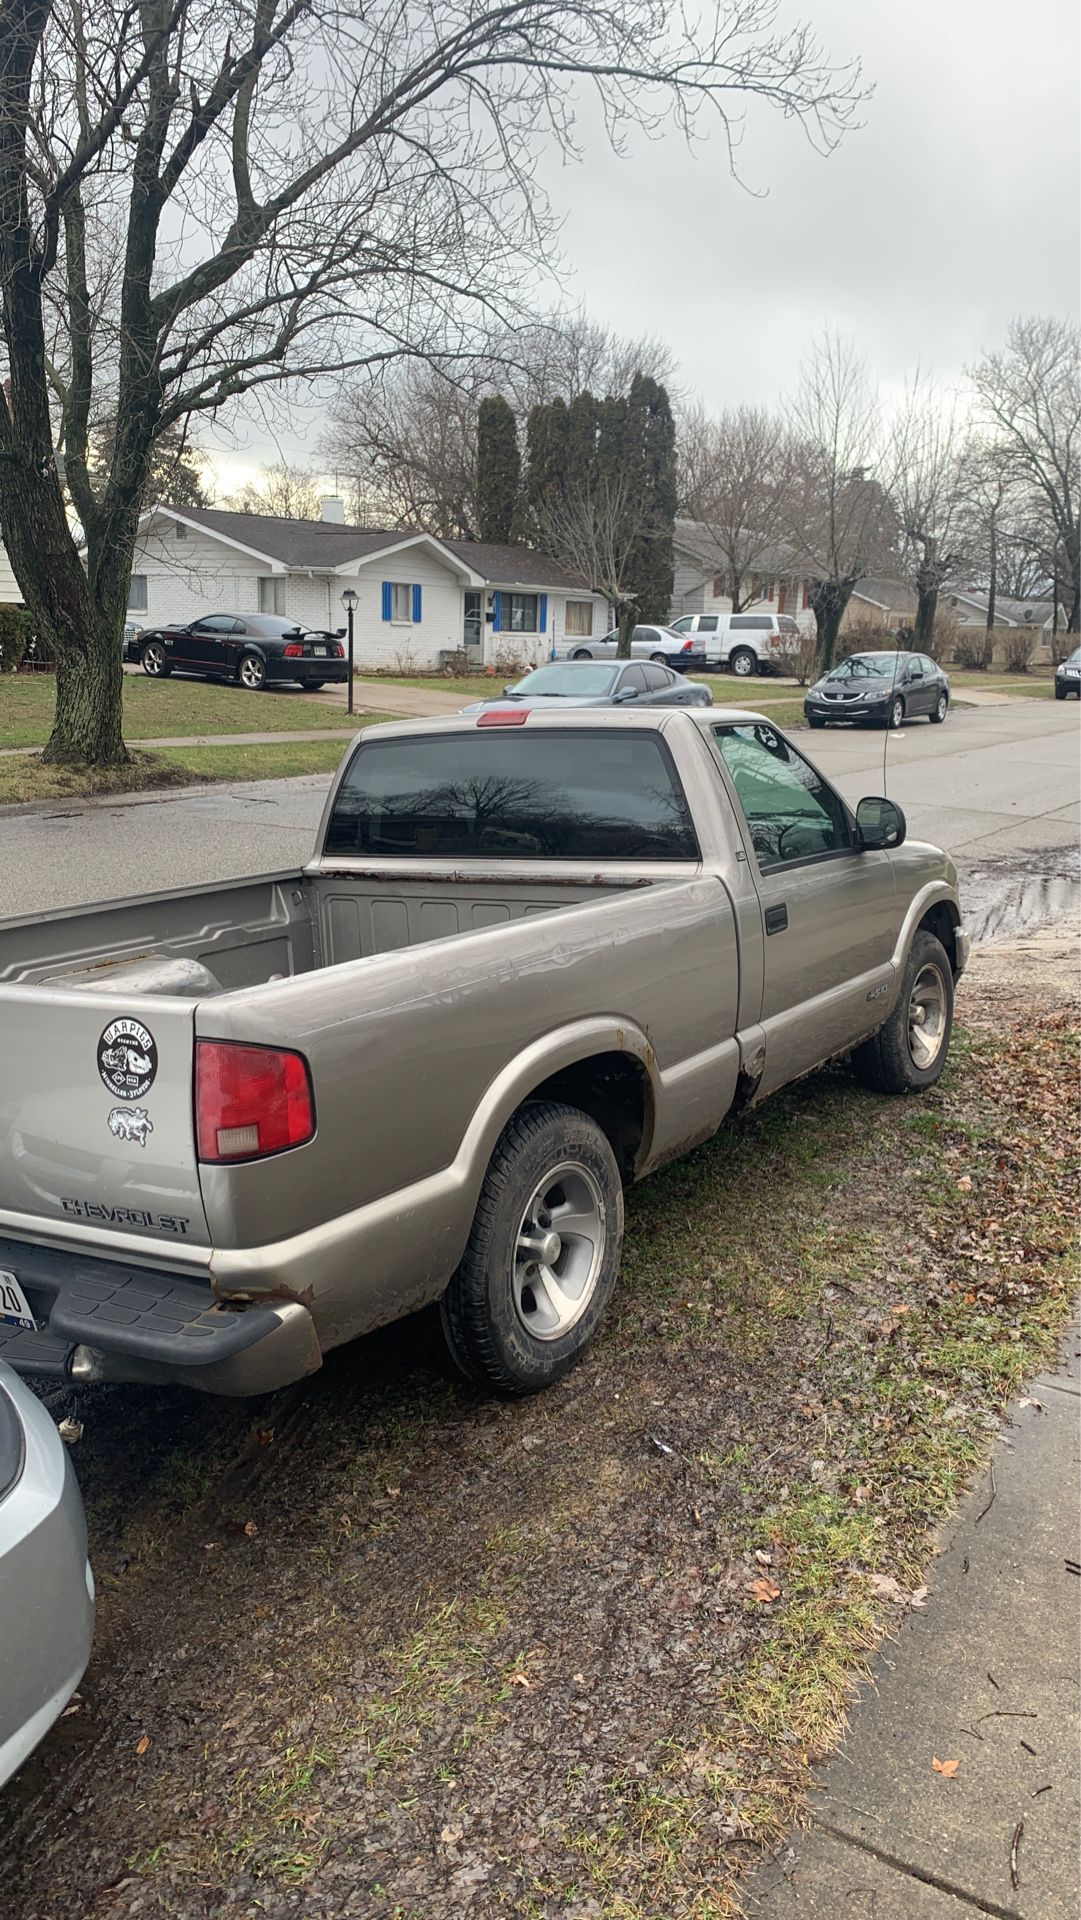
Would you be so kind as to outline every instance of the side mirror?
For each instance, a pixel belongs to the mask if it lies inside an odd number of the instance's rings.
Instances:
[[[866,797],[859,802],[856,813],[861,845],[865,850],[881,850],[899,847],[906,837],[906,821],[902,810],[897,804],[883,797]]]
[[[631,701],[636,700],[638,696],[638,690],[632,686],[624,686],[619,689],[614,697],[614,704],[622,704]]]

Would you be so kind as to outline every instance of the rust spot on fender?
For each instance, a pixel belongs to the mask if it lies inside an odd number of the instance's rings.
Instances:
[[[311,1313],[314,1306],[314,1289],[310,1286],[301,1290],[292,1289],[282,1281],[274,1286],[254,1291],[235,1288],[226,1290],[221,1285],[216,1276],[211,1275],[212,1292],[219,1305],[228,1306],[283,1304],[298,1304]]]

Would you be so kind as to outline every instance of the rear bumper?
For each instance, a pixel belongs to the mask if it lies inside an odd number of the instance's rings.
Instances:
[[[0,1507],[0,1786],[21,1765],[69,1701],[85,1670],[93,1637],[94,1589],[86,1551],[86,1526],[81,1498],[66,1451],[47,1410],[21,1382],[6,1374],[0,1386],[15,1406],[25,1436],[22,1470]]]
[[[304,1299],[263,1293],[257,1303],[216,1301],[209,1280],[0,1238],[0,1268],[14,1272],[38,1321],[34,1330],[0,1326],[0,1358],[28,1377],[66,1379],[78,1384],[104,1381],[184,1384],[200,1390],[239,1396],[270,1391],[306,1375],[321,1365],[321,1354],[310,1312]]]
[[[348,680],[348,660],[333,658],[319,659],[290,659],[271,657],[265,661],[267,681],[299,682],[306,683],[316,679],[322,683],[345,684]]]

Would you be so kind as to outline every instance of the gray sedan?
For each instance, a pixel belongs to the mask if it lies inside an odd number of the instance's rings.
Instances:
[[[572,661],[551,663],[534,670],[496,699],[473,703],[462,711],[472,714],[494,706],[503,708],[510,703],[554,708],[622,706],[626,704],[696,706],[713,705],[710,688],[688,680],[656,662],[618,663],[614,666],[596,663]]]
[[[86,1526],[81,1498],[65,1447],[47,1410],[17,1374],[0,1361],[0,1786],[21,1765],[62,1711],[82,1677],[90,1653],[94,1619],[94,1587],[86,1549]],[[5,1275],[0,1272],[0,1326],[4,1326]]]
[[[633,631],[631,654],[633,659],[647,659],[685,671],[702,669],[706,663],[705,635],[676,633],[667,627],[656,625],[639,625]],[[573,660],[613,660],[617,658],[619,634],[616,628],[601,637],[590,639],[568,639],[559,650],[559,656]]]

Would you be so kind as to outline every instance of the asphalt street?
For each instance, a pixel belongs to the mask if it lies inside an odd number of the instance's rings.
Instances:
[[[995,858],[1076,849],[1081,821],[1081,767],[1078,704],[1020,700],[1007,706],[954,711],[942,728],[916,721],[896,734],[842,729],[798,734],[799,744],[852,802],[884,790],[905,809],[910,834],[947,847],[963,872]],[[212,787],[112,801],[54,803],[29,811],[0,812],[0,918],[299,865],[310,857],[328,780],[321,777]]]

